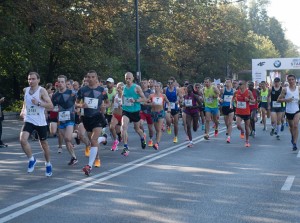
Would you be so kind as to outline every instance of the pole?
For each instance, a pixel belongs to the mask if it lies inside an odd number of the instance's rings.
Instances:
[[[138,0],[135,0],[135,4],[136,18],[136,72],[137,80],[140,84],[141,80],[141,76],[140,63],[140,51],[139,34],[139,23],[138,6]]]

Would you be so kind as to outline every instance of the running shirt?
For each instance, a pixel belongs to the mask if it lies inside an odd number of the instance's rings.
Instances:
[[[271,93],[271,107],[274,108],[281,108],[283,107],[283,103],[277,102],[277,100],[280,94],[281,94],[282,89],[281,85],[280,88],[277,90],[275,90],[274,86],[272,86]]]
[[[151,106],[149,105],[144,105],[142,102],[141,107],[141,111],[145,113],[146,114],[151,114]],[[148,99],[150,95],[152,92],[150,89],[145,90],[147,91],[143,91],[144,94],[147,99]]]
[[[255,100],[254,104],[253,102],[249,102],[249,106],[251,111],[254,109],[258,109],[258,105],[257,98],[258,97],[257,93],[258,93],[256,89],[253,89],[252,91],[250,90],[248,91],[251,91],[253,96],[253,97]]]
[[[68,89],[65,92],[61,93],[58,90],[52,97],[52,102],[55,107],[57,106],[58,108],[58,121],[61,121],[59,122],[64,123],[70,121],[74,122],[75,120],[75,105],[76,97],[73,91]]]
[[[226,107],[224,106],[228,107],[230,106],[233,96],[234,92],[232,87],[229,92],[228,90],[227,92],[226,86],[224,89],[223,97],[222,95],[223,103],[220,105],[224,107]]]
[[[110,103],[112,103],[112,100],[113,98],[116,94],[117,93],[116,88],[114,88],[113,86],[112,91],[110,94],[107,89],[107,96]],[[112,110],[110,105],[107,109],[106,114],[108,115],[112,115]]]
[[[250,112],[249,101],[246,102],[245,97],[249,98],[249,91],[247,88],[243,94],[240,90],[239,88],[236,93],[236,112],[234,112],[238,115],[250,115]]]
[[[113,110],[116,109],[120,108],[118,107],[121,106],[122,106],[122,98],[118,96],[120,95],[116,94],[114,98],[113,105]]]
[[[199,108],[197,106],[197,101],[194,93],[189,94],[191,95],[186,95],[183,97],[184,101],[185,108],[184,111],[186,114],[192,114],[197,113],[199,112]]]
[[[205,87],[204,92],[204,97],[205,107],[212,108],[218,108],[218,99],[213,96],[217,95],[215,94],[213,86],[208,87],[210,88]]]
[[[29,93],[30,87],[27,87],[25,90],[24,100],[25,104],[25,111],[24,122],[27,122],[32,124],[36,126],[46,126],[47,124],[45,114],[45,108],[40,106],[34,105],[31,100],[34,98],[38,100],[40,100],[40,93],[41,87],[39,86],[35,93],[31,95]]]
[[[167,86],[166,91],[166,96],[170,103],[171,109],[172,110],[177,110],[179,109],[177,103],[176,104],[177,100],[177,91],[175,86],[172,92],[171,92]],[[165,108],[167,108],[167,104],[165,104]]]
[[[298,87],[293,91],[291,91],[289,87],[287,87],[287,90],[286,94],[285,99],[293,98],[293,101],[288,103],[286,103],[286,113],[293,114],[294,114],[299,111],[299,91]]]
[[[83,100],[88,106],[88,108],[84,108],[84,116],[88,117],[92,117],[98,115],[100,112],[100,108],[104,100],[108,99],[106,92],[105,92],[103,87],[99,86],[98,87],[93,89],[88,86],[83,86],[85,87],[80,88],[77,94],[77,99],[79,100]]]
[[[155,105],[162,105],[160,106],[164,105],[164,98],[162,94],[158,95],[160,96],[154,95],[153,94],[150,98],[154,106]]]
[[[268,100],[267,101],[268,95],[268,89],[266,88],[265,90],[261,89],[260,94],[261,98],[261,102],[267,102]]]
[[[141,106],[140,102],[136,102],[136,101],[140,96],[140,95],[135,92],[135,88],[138,86],[135,84],[133,84],[128,88],[127,84],[124,88],[123,93],[123,101],[122,108],[124,111],[131,112],[137,112],[141,110]],[[135,102],[132,102],[131,101],[132,98],[133,100],[134,98]]]

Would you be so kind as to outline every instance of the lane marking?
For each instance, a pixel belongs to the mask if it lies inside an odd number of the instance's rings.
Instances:
[[[297,158],[300,158],[300,149],[297,155]]]
[[[52,195],[75,186],[82,185],[80,186],[69,190],[50,198],[44,200],[35,204],[33,204],[25,208],[1,218],[0,222],[5,222],[37,208],[41,206],[49,203],[66,196],[94,185],[99,182],[103,182],[104,181],[120,175],[121,174],[125,173],[161,158],[187,148],[187,142],[181,143],[163,150],[157,153],[148,155],[146,156],[110,170],[69,184],[49,191],[45,193],[38,195],[23,201],[12,205],[0,210],[0,215],[13,210],[29,204],[43,198],[48,197]],[[203,135],[194,138],[194,144],[204,141]],[[218,132],[224,132],[226,128],[221,128]],[[210,134],[214,134],[213,130]],[[99,177],[104,177],[102,178],[96,179]],[[119,172],[115,171],[122,170]]]
[[[288,176],[284,184],[281,189],[283,191],[290,191],[291,188],[293,184],[295,177],[296,176]]]

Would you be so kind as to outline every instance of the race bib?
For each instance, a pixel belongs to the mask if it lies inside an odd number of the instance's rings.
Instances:
[[[135,103],[131,102],[131,100],[135,100],[131,97],[130,98],[124,97],[124,106],[133,106],[134,104]]]
[[[171,109],[175,109],[175,103],[174,102],[170,102],[170,107]],[[168,104],[166,104],[166,108],[168,108]]]
[[[37,106],[33,105],[29,107],[26,107],[27,113],[27,115],[39,115],[39,110]]]
[[[115,99],[114,107],[115,109],[119,108],[120,105],[121,107],[122,103],[122,99],[120,98],[116,98],[118,99]]]
[[[232,95],[224,95],[224,102],[231,102],[233,97]]]
[[[262,96],[261,99],[262,102],[267,102],[267,96]]]
[[[54,106],[53,110],[54,112],[58,112],[59,109],[57,104],[56,106]]]
[[[237,104],[237,108],[242,109],[246,109],[246,102],[242,102],[238,101]]]
[[[272,107],[275,108],[281,107],[281,103],[276,101],[273,101],[272,103]]]
[[[80,110],[80,113],[83,117],[84,115],[84,109],[82,107]]]
[[[61,111],[63,112],[59,112],[59,121],[69,121],[70,119],[70,111]]]
[[[210,98],[205,98],[205,102],[208,103],[213,103],[213,98],[209,97]]]
[[[85,97],[84,100],[84,101],[88,106],[88,108],[95,109],[99,108],[98,107],[98,99],[96,98]]]
[[[159,97],[154,97],[153,100],[153,104],[156,105],[162,105],[163,102],[163,98]]]
[[[190,107],[193,106],[192,101],[192,99],[185,99],[184,102],[186,107]]]

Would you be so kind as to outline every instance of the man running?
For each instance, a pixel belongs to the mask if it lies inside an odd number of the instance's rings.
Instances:
[[[248,90],[252,92],[253,97],[255,101],[256,102],[249,102],[250,112],[250,132],[249,136],[252,136],[254,138],[256,135],[256,129],[255,124],[257,120],[258,108],[258,101],[260,101],[260,95],[258,90],[254,88],[254,84],[253,82],[249,82],[248,85]]]
[[[57,80],[58,84],[58,90],[52,97],[52,102],[54,106],[58,106],[58,119],[59,123],[58,127],[65,141],[67,150],[68,150],[71,156],[71,159],[68,165],[75,165],[78,161],[76,156],[75,153],[72,142],[72,134],[74,129],[75,121],[75,105],[76,97],[72,90],[66,88],[67,77],[63,75],[59,75]]]
[[[215,127],[215,137],[219,136],[218,135],[218,119],[219,113],[218,102],[218,98],[220,93],[217,87],[212,85],[211,83],[211,79],[208,77],[204,79],[205,88],[204,91],[205,115],[205,134],[204,139],[209,140],[210,125],[210,121],[213,120]]]
[[[125,75],[125,80],[126,84],[123,91],[123,102],[122,107],[123,111],[122,116],[122,123],[121,130],[122,138],[124,143],[124,147],[122,152],[121,154],[125,156],[129,156],[128,139],[128,128],[129,122],[133,122],[135,131],[137,132],[140,137],[141,143],[142,148],[145,149],[146,145],[143,132],[140,127],[140,115],[139,113],[141,109],[141,102],[145,102],[146,100],[142,90],[141,87],[134,83],[133,82],[134,78],[132,73],[128,72]]]
[[[88,164],[82,168],[85,175],[89,176],[92,169],[93,164],[96,158],[98,151],[99,144],[98,143],[98,138],[100,137],[103,127],[106,126],[106,121],[103,114],[100,113],[102,103],[104,102],[108,105],[107,95],[103,87],[99,86],[99,82],[97,73],[93,69],[87,73],[87,77],[88,85],[80,88],[77,94],[77,98],[76,103],[77,107],[84,109],[83,124],[88,134],[89,139],[91,144]]]
[[[52,165],[50,162],[50,151],[49,146],[47,140],[47,124],[45,114],[45,109],[53,110],[53,105],[46,89],[40,86],[39,87],[40,77],[37,72],[29,72],[28,79],[29,87],[24,89],[24,100],[22,110],[20,116],[24,118],[24,124],[21,130],[20,137],[20,143],[22,148],[24,152],[27,156],[29,160],[28,167],[28,173],[33,172],[37,161],[35,157],[32,154],[32,150],[30,144],[28,143],[28,139],[31,133],[36,130],[38,134],[40,144],[43,151],[46,162],[46,170],[45,175],[48,177],[52,176]]]
[[[295,75],[291,74],[287,76],[287,79],[289,84],[290,85],[284,88],[283,88],[277,100],[277,102],[285,102],[286,104],[286,117],[288,122],[291,135],[291,142],[293,146],[292,150],[295,151],[297,150],[298,130],[298,127],[300,115],[299,110],[299,102],[300,94],[299,96],[300,91],[298,86],[296,84],[296,79]]]

